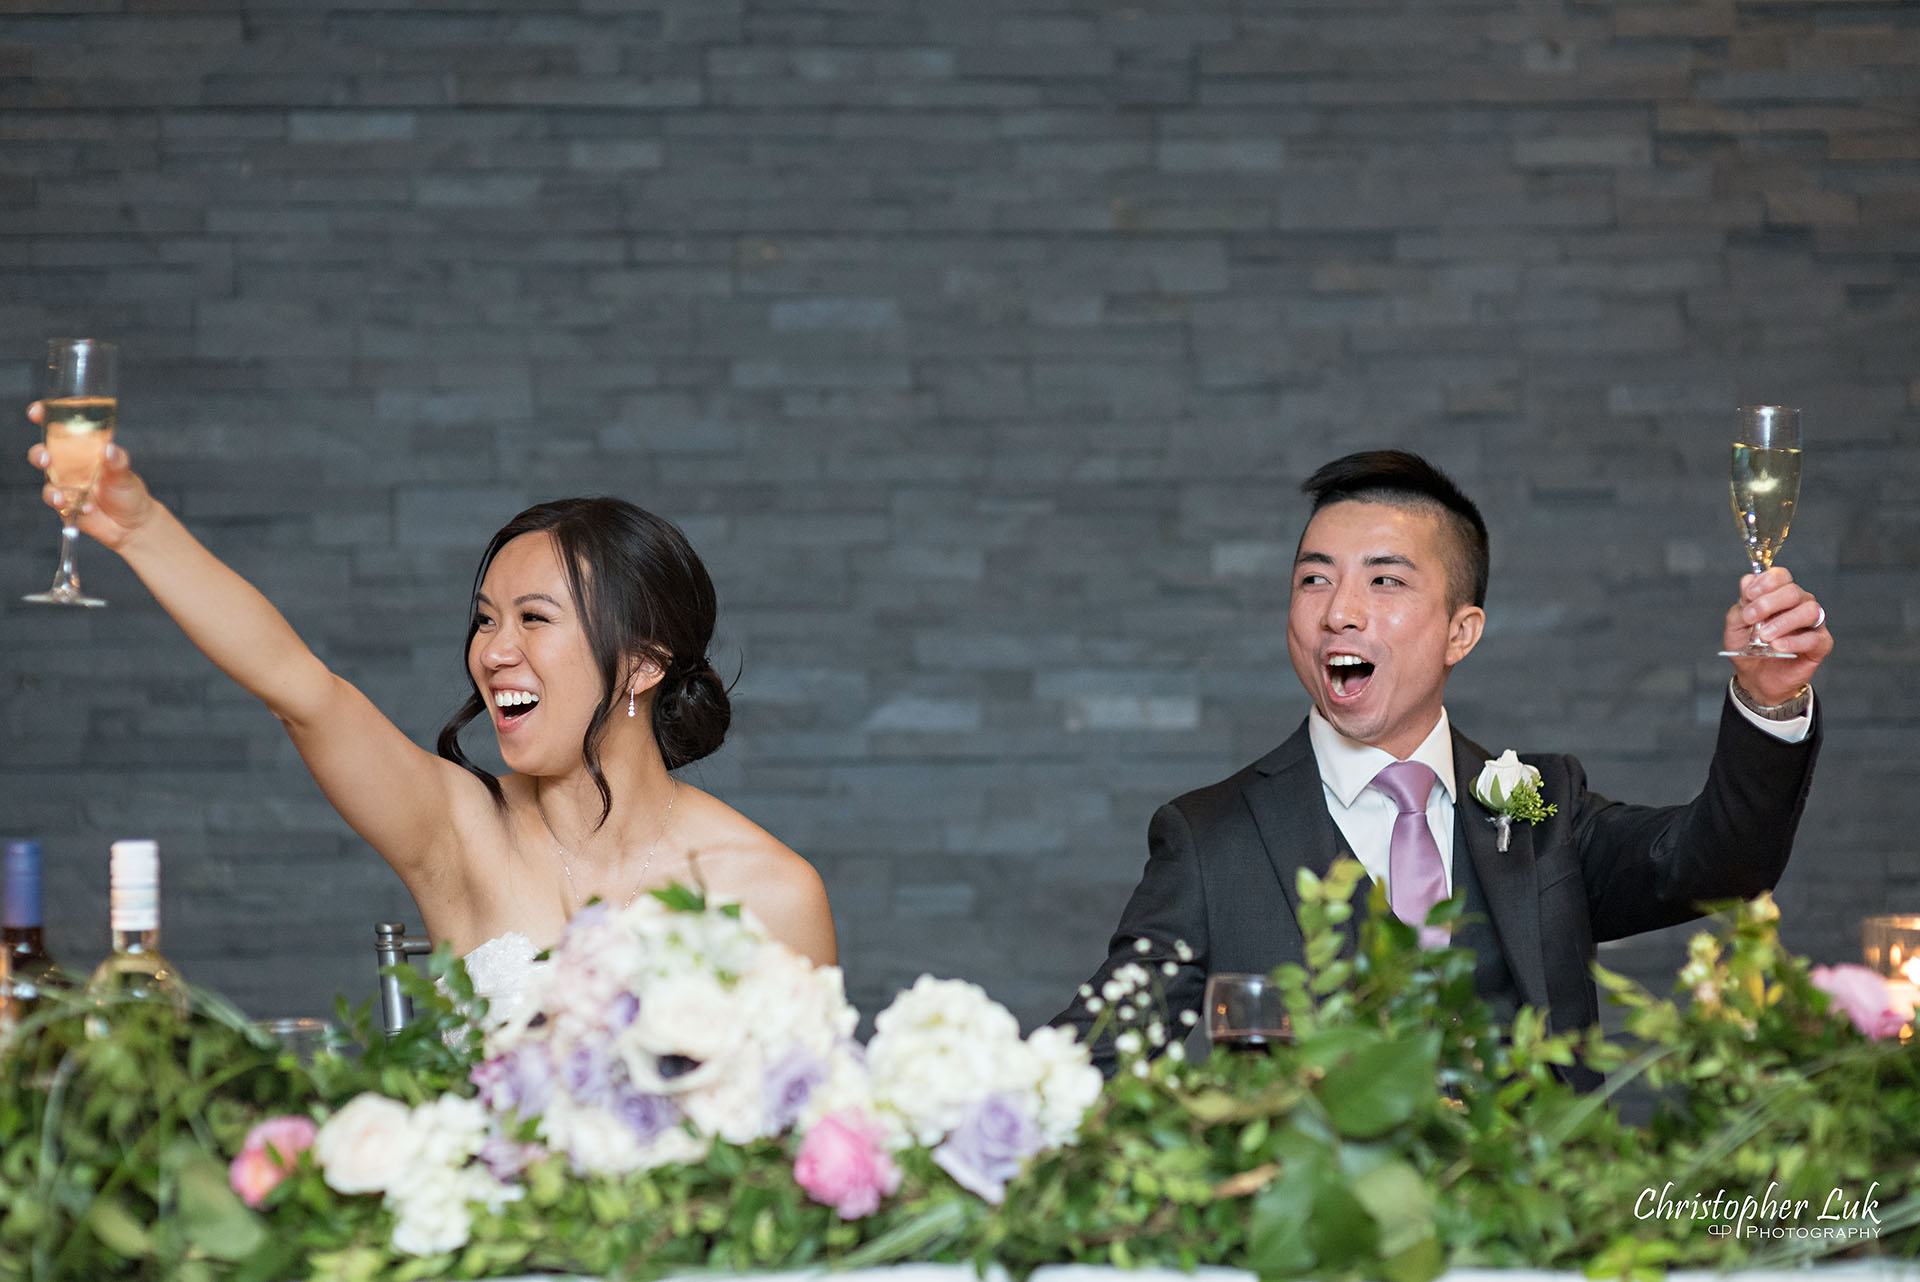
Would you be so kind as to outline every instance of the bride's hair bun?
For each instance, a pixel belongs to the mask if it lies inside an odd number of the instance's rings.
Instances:
[[[686,665],[671,667],[656,689],[652,705],[652,728],[665,764],[670,771],[706,757],[721,747],[730,723],[731,709],[727,687],[710,663],[703,658]]]

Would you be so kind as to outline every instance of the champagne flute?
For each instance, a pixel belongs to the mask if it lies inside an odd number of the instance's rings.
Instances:
[[[1755,576],[1768,569],[1788,533],[1800,489],[1801,443],[1798,409],[1784,406],[1757,405],[1740,407],[1731,460],[1731,494],[1733,511]],[[1719,651],[1722,657],[1794,658],[1799,656],[1768,645],[1755,636],[1743,648]]]
[[[1282,1004],[1281,991],[1269,976],[1263,974],[1220,972],[1208,976],[1204,997],[1209,1040],[1213,1047],[1233,1051],[1263,1051],[1271,1043],[1292,1042],[1291,1024]]]
[[[79,516],[100,476],[107,448],[113,438],[117,402],[115,387],[116,350],[113,344],[93,339],[60,338],[49,341],[47,377],[42,401],[48,481],[61,492],[62,537],[60,562],[51,588],[22,598],[29,603],[105,607],[106,601],[83,593],[75,564]]]

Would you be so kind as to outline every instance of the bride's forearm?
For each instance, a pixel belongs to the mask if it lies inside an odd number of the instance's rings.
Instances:
[[[169,510],[155,500],[147,517],[118,544],[116,549],[187,636],[217,667],[266,704],[277,717],[291,725],[313,718],[326,705],[334,677],[263,594],[206,548]]]

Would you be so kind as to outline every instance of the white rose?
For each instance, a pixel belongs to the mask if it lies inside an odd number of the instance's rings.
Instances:
[[[1533,766],[1520,762],[1514,750],[1507,750],[1500,757],[1486,762],[1471,788],[1473,796],[1496,813],[1504,811],[1516,788],[1528,782],[1538,787],[1541,777],[1540,772]]]
[[[388,1189],[415,1164],[422,1151],[422,1138],[413,1126],[409,1108],[398,1101],[373,1093],[362,1093],[324,1123],[317,1134],[313,1150],[328,1185],[343,1193],[379,1192]]]

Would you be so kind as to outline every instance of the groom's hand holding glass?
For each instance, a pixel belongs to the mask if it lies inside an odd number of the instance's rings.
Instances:
[[[1765,717],[1773,709],[1795,716],[1816,671],[1833,648],[1833,638],[1826,626],[1826,611],[1786,568],[1776,565],[1762,573],[1742,576],[1738,601],[1726,612],[1723,650],[1738,651],[1754,638],[1794,657],[1736,657],[1732,659],[1737,687],[1748,697],[1742,701]]]

